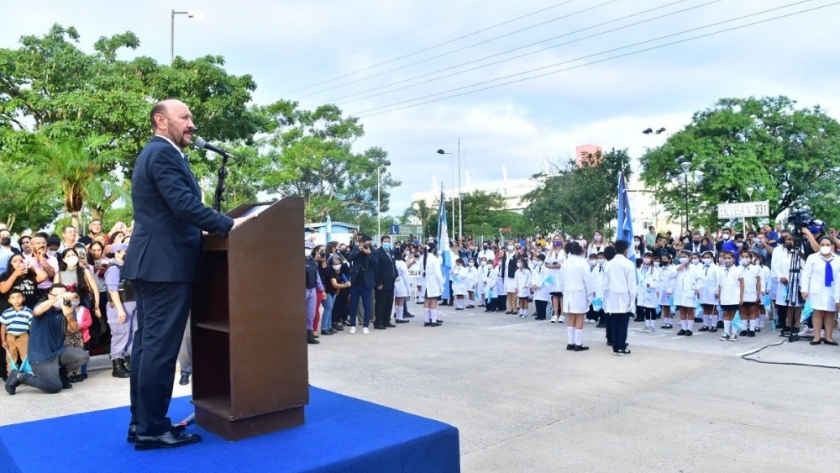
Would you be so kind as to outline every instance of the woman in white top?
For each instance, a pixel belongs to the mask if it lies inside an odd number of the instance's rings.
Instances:
[[[792,259],[796,250],[794,237],[788,236],[773,252],[771,264],[771,273],[777,281],[776,292],[770,296],[775,297],[775,302],[778,315],[778,323],[783,336],[793,327],[794,333],[798,333],[802,307],[802,301],[799,296],[799,284],[793,288],[789,279]],[[794,279],[793,283],[798,282]]]
[[[592,284],[589,265],[583,257],[583,248],[576,242],[569,242],[565,249],[567,258],[561,269],[561,278],[562,282],[561,291],[563,295],[563,311],[567,317],[567,327],[568,339],[567,350],[582,351],[589,349],[582,344],[584,317],[594,297],[595,288]]]
[[[473,258],[470,258],[468,262],[466,267],[467,271],[467,290],[468,308],[474,308],[476,300],[476,291],[478,276],[478,271],[475,266],[475,262]]]
[[[410,278],[407,264],[404,260],[404,253],[408,254],[404,247],[401,251],[396,252],[395,257],[395,263],[397,274],[394,289],[394,294],[395,298],[394,303],[395,315],[397,323],[405,323],[404,314],[404,305],[407,298],[410,294]]]
[[[455,266],[450,273],[450,277],[454,283],[452,285],[455,297],[455,310],[463,310],[465,305],[464,302],[464,298],[467,294],[468,278],[467,270],[464,265],[464,261],[460,258],[455,259]]]
[[[527,263],[527,258],[523,257],[519,257],[516,263],[517,269],[515,275],[516,293],[518,300],[519,306],[517,314],[519,318],[523,319],[527,317],[528,304],[529,300],[532,283],[532,274]]]
[[[429,327],[435,327],[441,325],[437,318],[437,309],[438,297],[442,295],[444,281],[441,269],[440,259],[435,255],[436,245],[431,242],[427,244],[421,263],[421,275],[424,280],[425,294],[424,309],[425,321],[424,326]]]
[[[699,291],[699,301],[703,310],[703,326],[699,331],[703,332],[707,331],[716,333],[718,317],[717,312],[718,299],[717,294],[720,270],[714,263],[713,252],[707,251],[702,254],[702,266],[700,269],[702,276],[702,282]]]
[[[650,251],[643,255],[642,261],[643,261],[642,267],[638,269],[638,275],[637,304],[642,310],[646,326],[643,332],[655,332],[655,320],[657,319],[656,308],[659,301],[659,281],[661,270],[652,264],[653,255]]]
[[[603,233],[600,231],[596,231],[594,234],[592,243],[588,247],[586,257],[592,254],[596,254],[602,253],[607,246],[603,239]]]
[[[552,323],[563,323],[565,320],[562,310],[562,291],[561,270],[563,262],[566,260],[566,254],[564,250],[564,243],[561,235],[557,233],[554,237],[552,246],[546,257],[545,268],[549,271],[548,276],[550,279],[550,287],[549,291],[552,298],[553,315],[551,319]]]
[[[822,343],[835,346],[838,344],[833,340],[834,314],[840,307],[840,284],[838,280],[840,276],[840,258],[834,254],[833,244],[830,238],[824,236],[818,240],[820,251],[809,256],[804,265],[801,278],[802,298],[809,301],[813,309],[812,318],[814,329],[814,339],[810,345],[818,345]],[[821,331],[824,327],[825,339],[821,340]]]

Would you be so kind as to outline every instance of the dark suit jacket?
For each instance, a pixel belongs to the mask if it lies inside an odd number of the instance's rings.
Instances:
[[[350,271],[350,281],[353,285],[357,284],[357,277],[362,269],[364,268],[363,282],[365,287],[371,288],[375,288],[377,279],[376,272],[378,269],[378,259],[374,250],[370,255],[360,251],[359,246],[353,246],[347,259],[352,265]]]
[[[125,279],[159,282],[174,282],[189,283],[197,281],[201,269],[202,239],[201,231],[225,235],[233,228],[233,219],[204,206],[200,200],[200,189],[182,154],[165,139],[155,136],[143,149],[137,159],[132,178],[132,197],[135,223],[122,274]]]
[[[376,273],[376,286],[382,285],[386,289],[392,289],[394,288],[397,271],[396,270],[395,261],[392,254],[380,247],[376,251],[376,258],[378,262],[378,267]]]

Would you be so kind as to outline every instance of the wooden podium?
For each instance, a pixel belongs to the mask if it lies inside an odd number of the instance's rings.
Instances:
[[[221,437],[232,441],[304,424],[304,407],[309,401],[304,268],[300,250],[304,247],[302,230],[304,207],[302,198],[286,198],[272,204],[244,204],[226,214],[233,218],[256,212],[260,215],[231,232],[228,237],[208,236],[204,238],[203,268],[201,278],[195,285],[191,317],[193,368],[193,401],[198,425]]]

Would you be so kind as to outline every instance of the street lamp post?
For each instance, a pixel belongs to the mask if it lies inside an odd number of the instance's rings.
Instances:
[[[186,15],[191,18],[201,21],[204,17],[204,12],[199,10],[191,11],[175,11],[174,8],[171,12],[171,30],[170,53],[171,56],[170,65],[174,62],[174,23],[175,15]]]
[[[690,168],[690,163],[687,161],[683,161],[680,165],[684,173],[685,195],[685,207],[686,229],[690,233],[689,213],[688,200],[688,175]]]
[[[438,149],[436,153],[443,155],[450,155],[451,159],[451,179],[454,184],[454,157],[452,152],[446,152],[442,149]],[[452,218],[452,235],[454,232],[455,203],[454,196],[452,196],[452,208],[451,212]],[[460,156],[459,158],[459,165],[460,163]]]
[[[378,233],[377,238],[381,239],[382,234],[381,233],[381,168],[386,167],[391,165],[391,162],[389,160],[385,160],[382,164],[377,166],[377,227]]]
[[[748,187],[747,186],[746,191],[751,202],[752,199],[752,195],[754,191],[754,187]],[[744,234],[748,233],[747,232],[747,220],[745,216],[744,218]]]

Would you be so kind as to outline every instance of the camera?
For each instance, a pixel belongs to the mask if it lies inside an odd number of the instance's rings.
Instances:
[[[788,224],[794,227],[798,231],[803,227],[808,227],[813,219],[808,210],[806,209],[802,209],[795,211],[791,212],[788,219]]]
[[[70,300],[68,299],[66,299],[63,301],[63,305],[66,307],[71,307],[72,304]]]

